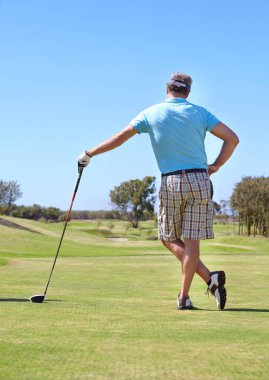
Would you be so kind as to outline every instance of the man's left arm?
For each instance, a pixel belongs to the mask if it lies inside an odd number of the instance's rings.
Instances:
[[[221,166],[230,158],[239,142],[239,139],[237,135],[229,128],[224,124],[220,122],[219,123],[215,125],[211,131],[212,134],[217,137],[224,141],[220,152],[213,164],[209,165],[208,164],[208,168],[209,174],[212,174],[218,171]]]

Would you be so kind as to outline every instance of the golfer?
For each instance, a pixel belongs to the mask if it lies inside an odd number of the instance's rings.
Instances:
[[[217,172],[220,168],[231,156],[239,141],[236,134],[213,115],[204,108],[191,103],[187,101],[191,89],[192,79],[189,75],[178,73],[173,73],[166,87],[167,96],[166,100],[148,108],[136,116],[125,129],[102,143],[78,156],[78,164],[84,167],[88,165],[92,157],[113,149],[121,145],[136,134],[148,133],[150,137],[157,163],[162,175],[162,180],[159,195],[159,204],[158,225],[159,237],[165,247],[175,255],[182,265],[182,276],[181,287],[177,299],[177,306],[179,310],[189,309],[193,308],[189,295],[191,285],[195,272],[203,279],[208,286],[208,290],[215,296],[218,309],[224,309],[226,301],[225,271],[218,271],[210,272],[200,259],[200,239],[213,239],[213,216],[212,185],[209,176]],[[208,165],[204,142],[207,131],[223,141],[222,148],[213,164]]]

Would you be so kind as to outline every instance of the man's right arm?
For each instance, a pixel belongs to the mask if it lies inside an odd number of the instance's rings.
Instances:
[[[134,136],[138,132],[131,126],[133,125],[128,125],[127,127],[115,135],[111,137],[95,147],[87,151],[87,154],[92,157],[99,154],[109,151],[118,147],[124,143],[129,139]]]
[[[208,165],[209,174],[213,174],[218,171],[221,166],[230,158],[239,142],[239,139],[237,135],[229,128],[224,124],[220,122],[219,123],[215,125],[211,131],[212,134],[217,137],[224,141],[220,152],[214,163],[210,165]]]
[[[127,127],[115,135],[104,141],[100,144],[89,150],[82,153],[77,159],[79,166],[84,167],[86,167],[89,163],[91,158],[96,155],[109,151],[118,147],[124,143],[136,134],[137,134],[137,129],[133,128],[131,124],[130,123]]]

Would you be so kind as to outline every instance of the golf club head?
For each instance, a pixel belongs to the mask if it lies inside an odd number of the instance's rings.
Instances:
[[[34,303],[42,303],[44,301],[45,297],[45,295],[34,295],[30,297],[29,300]]]

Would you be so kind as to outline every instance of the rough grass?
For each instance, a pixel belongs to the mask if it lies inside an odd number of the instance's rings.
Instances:
[[[0,299],[0,379],[6,380],[127,379],[160,379],[237,380],[268,379],[269,340],[268,297],[269,280],[267,270],[269,262],[267,239],[239,238],[220,234],[215,240],[203,243],[203,260],[213,270],[222,268],[226,271],[228,296],[227,307],[222,313],[216,310],[214,298],[205,296],[206,285],[198,278],[194,279],[191,297],[198,310],[179,312],[176,308],[175,300],[180,280],[180,267],[175,258],[166,252],[159,242],[151,242],[146,239],[146,231],[141,231],[141,241],[116,242],[84,231],[88,223],[71,223],[68,229],[46,299],[43,304],[31,304],[26,300],[30,295],[43,293],[63,225],[47,225],[22,221],[22,225],[29,230],[4,226],[0,226],[0,257],[4,257],[8,264],[0,267],[1,294]],[[113,228],[123,235],[125,224]],[[90,228],[97,229],[105,228],[93,224]],[[42,234],[31,231],[38,229]]]

